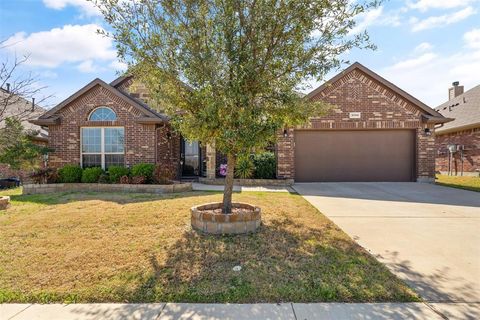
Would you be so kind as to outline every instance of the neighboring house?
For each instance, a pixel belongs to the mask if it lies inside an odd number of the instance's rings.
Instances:
[[[437,129],[436,144],[437,150],[436,169],[439,173],[455,175],[471,175],[478,176],[480,172],[480,84],[464,93],[464,87],[460,86],[458,82],[454,82],[452,87],[449,90],[449,100],[436,108],[437,111],[446,117],[454,118],[455,120]]]
[[[0,88],[0,104],[1,118],[4,119],[13,116],[20,120],[23,126],[27,130],[34,130],[37,134],[31,137],[34,142],[42,145],[46,145],[48,140],[48,132],[37,125],[35,125],[29,122],[30,119],[35,119],[47,111],[45,109],[37,105],[32,106],[33,102],[16,95],[12,95],[12,93],[3,88]],[[6,178],[15,177],[23,179],[27,177],[28,173],[20,170],[14,170],[5,164],[0,164],[0,178]],[[5,126],[5,122],[0,120],[0,129]]]
[[[305,97],[309,99],[322,99],[335,106],[327,116],[312,119],[309,125],[304,128],[288,128],[279,134],[276,147],[277,159],[277,177],[302,181],[432,181],[435,173],[434,125],[450,121],[440,114],[358,63],[357,62]],[[172,130],[167,116],[148,107],[148,93],[144,86],[135,82],[132,77],[122,77],[108,84],[98,78],[32,123],[49,128],[49,146],[54,150],[49,157],[49,165],[57,167],[70,163],[86,166],[101,166],[105,168],[114,164],[129,166],[142,162],[157,163],[175,168],[178,177],[204,176],[215,178],[219,157],[212,146],[202,146],[198,143],[186,141]]]

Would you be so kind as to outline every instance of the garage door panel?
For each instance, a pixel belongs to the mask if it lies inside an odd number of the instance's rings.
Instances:
[[[296,181],[303,182],[326,181],[412,181],[414,174],[415,131],[411,130],[386,130],[330,131],[299,130],[295,132],[295,157]]]

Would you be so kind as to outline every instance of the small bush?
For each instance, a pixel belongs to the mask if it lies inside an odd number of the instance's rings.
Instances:
[[[255,169],[254,173],[254,177],[258,179],[274,179],[276,175],[276,161],[274,153],[270,152],[262,152],[264,153],[254,154],[253,161]]]
[[[107,184],[110,182],[110,178],[108,174],[109,173],[103,173],[99,176],[98,181],[98,183]]]
[[[134,165],[131,170],[131,175],[132,177],[136,177],[140,176],[144,177],[144,183],[151,183],[153,180],[153,176],[155,168],[155,164],[143,163],[139,163],[141,164]]]
[[[131,171],[127,168],[122,166],[110,166],[108,169],[109,179],[110,177],[110,182],[115,183],[119,183],[121,177],[124,176],[128,176],[130,172]]]
[[[81,182],[83,170],[80,166],[74,165],[65,165],[65,166],[59,169],[58,171],[59,181],[63,183],[76,183]]]
[[[42,168],[37,170],[33,173],[30,176],[34,183],[40,184],[49,183],[56,183],[58,180],[58,174],[56,169],[54,168]]]
[[[99,179],[100,175],[102,175],[104,172],[102,168],[98,167],[92,167],[88,168],[85,168],[83,171],[81,181],[83,183],[97,183]]]
[[[160,165],[156,165],[155,167],[154,176],[154,182],[160,184],[172,184],[174,179],[175,179],[176,174],[174,169],[169,167]]]
[[[146,182],[146,180],[144,176],[133,176],[131,180],[131,183],[134,184],[145,184]]]
[[[130,184],[130,177],[126,175],[124,176],[122,176],[119,181],[122,184]]]
[[[235,168],[235,177],[243,179],[248,179],[252,177],[254,172],[254,165],[252,159],[250,155],[245,155],[247,156],[240,156],[237,161]]]

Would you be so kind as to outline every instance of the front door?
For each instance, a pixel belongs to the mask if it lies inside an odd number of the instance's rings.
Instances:
[[[200,163],[200,150],[198,141],[192,141],[190,142],[182,138],[182,150],[181,154],[182,158],[182,176],[199,176],[201,172]]]

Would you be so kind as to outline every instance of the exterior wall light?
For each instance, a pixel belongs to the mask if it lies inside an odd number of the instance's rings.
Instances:
[[[430,129],[428,128],[426,128],[425,127],[424,132],[426,136],[431,136],[432,133]]]
[[[166,138],[170,140],[172,137],[171,133],[169,132],[167,132],[166,136],[168,137]]]
[[[288,137],[288,133],[287,129],[284,129],[283,134],[283,135],[286,139]]]

